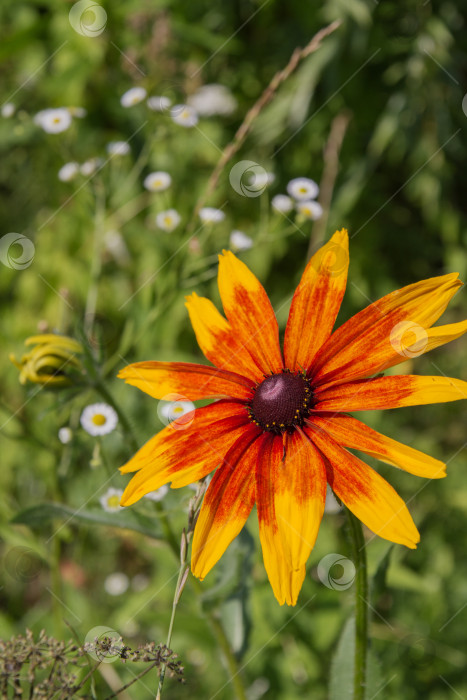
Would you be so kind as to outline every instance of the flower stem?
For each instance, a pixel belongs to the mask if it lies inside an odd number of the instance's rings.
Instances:
[[[172,607],[172,611],[167,638],[166,645],[167,649],[170,649],[172,634],[177,607],[188,573],[188,566],[186,562],[186,555],[184,556],[181,552],[181,561]],[[165,662],[161,667],[157,692],[156,700],[161,700],[161,694],[166,672],[167,665]]]
[[[356,569],[355,588],[355,617],[356,621],[355,632],[354,686],[353,695],[353,700],[364,700],[366,688],[367,655],[368,649],[368,588],[367,567],[366,548],[361,523],[347,508],[346,513],[350,532],[353,561]]]

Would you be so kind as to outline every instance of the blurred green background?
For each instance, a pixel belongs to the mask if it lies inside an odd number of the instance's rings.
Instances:
[[[290,297],[303,269],[307,251],[338,228],[347,227],[352,238],[349,283],[341,314],[342,320],[392,289],[444,272],[458,271],[466,279],[466,94],[465,4],[445,1],[337,0],[315,3],[250,0],[167,0],[102,2],[107,18],[96,36],[81,35],[69,22],[70,2],[3,0],[0,9],[1,102],[15,104],[14,115],[0,117],[0,233],[19,232],[34,242],[36,256],[22,271],[0,265],[2,357],[0,518],[2,568],[0,634],[3,639],[29,628],[69,639],[68,620],[81,641],[96,624],[116,629],[129,644],[165,641],[178,563],[161,539],[74,518],[40,517],[28,526],[10,523],[26,508],[50,501],[98,510],[103,483],[122,489],[128,480],[116,470],[133,452],[119,430],[97,442],[78,427],[81,408],[100,399],[93,390],[52,392],[21,386],[8,354],[22,355],[24,339],[43,329],[62,331],[87,343],[106,386],[126,412],[141,444],[161,427],[155,401],[115,379],[116,371],[128,362],[150,359],[203,361],[187,317],[183,296],[193,291],[219,301],[215,278],[218,252],[229,245],[229,233],[237,228],[253,239],[253,247],[240,255],[265,285],[284,330]],[[409,504],[422,538],[416,552],[394,546],[383,586],[379,580],[373,591],[372,645],[378,664],[372,697],[445,700],[466,696],[467,494],[465,439],[466,407],[456,403],[363,415],[364,420],[384,433],[448,462],[448,479],[430,483],[379,464],[379,468]],[[205,613],[219,616],[232,640],[248,699],[293,700],[300,697],[327,698],[332,656],[353,603],[353,590],[326,589],[316,574],[317,563],[330,551],[349,555],[342,514],[326,514],[296,609],[277,606],[262,565],[255,518],[203,584],[201,597],[187,586],[178,609],[172,646],[185,664],[186,686],[167,680],[166,698],[235,698]],[[252,105],[297,46],[305,46],[317,30],[337,18],[343,22],[315,54],[304,60],[260,115],[238,156],[228,165],[208,203],[226,211],[225,222],[196,231],[189,245],[186,230],[193,208],[221,154]],[[320,182],[326,165],[325,148],[335,117],[348,118],[327,225],[284,218],[271,211],[270,201],[293,177],[306,176]],[[125,110],[119,97],[135,84],[182,104],[204,84],[225,85],[238,101],[230,115],[202,117],[195,129],[179,127],[164,113],[150,111],[144,102]],[[467,378],[464,339],[394,370]],[[260,197],[242,197],[229,186],[229,167],[241,159],[254,161],[276,176]],[[129,139],[130,154],[112,159],[95,175],[61,182],[56,175],[65,162],[106,157],[107,142]],[[61,134],[47,134],[33,122],[35,113],[51,107],[83,107],[87,113]],[[181,534],[191,490],[172,490],[164,501],[176,533]],[[161,194],[144,192],[143,178],[156,169],[170,172],[173,186]],[[155,228],[155,214],[174,207],[183,219],[171,235]],[[389,543],[374,538],[367,547],[372,574],[388,551]],[[114,572],[127,574],[128,591],[109,595],[104,582]],[[461,291],[442,320],[447,323],[464,319],[467,306]],[[127,691],[137,700],[150,697],[148,677]],[[63,447],[57,433],[64,424],[76,427],[72,443]],[[158,523],[154,504],[147,501],[132,508]],[[123,683],[131,678],[131,669],[113,664]],[[97,678],[98,698],[111,692],[103,679]],[[88,316],[96,314],[92,335],[86,334]]]

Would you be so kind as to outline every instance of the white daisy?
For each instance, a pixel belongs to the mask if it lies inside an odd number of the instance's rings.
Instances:
[[[162,112],[168,110],[172,103],[169,97],[163,96],[152,96],[148,98],[147,103],[148,108],[154,111]]]
[[[128,143],[124,141],[116,141],[112,142],[109,142],[106,147],[107,152],[111,155],[122,155],[120,156],[127,155],[130,151],[130,147]]]
[[[303,177],[292,179],[287,186],[287,193],[297,201],[307,201],[316,198],[319,192],[319,188],[316,182],[308,178]]]
[[[285,214],[289,212],[293,209],[294,204],[292,199],[288,196],[283,194],[277,194],[272,198],[271,203],[272,208],[277,212]]]
[[[96,158],[98,157],[89,159],[80,165],[80,173],[85,176],[89,176],[93,174],[99,167],[103,165],[104,162],[102,158]]]
[[[128,108],[133,106],[141,102],[145,99],[147,95],[147,91],[142,87],[138,86],[130,89],[123,94],[120,99],[120,102],[123,107]]]
[[[322,206],[316,201],[311,200],[309,201],[298,202],[296,206],[297,212],[307,219],[314,220],[321,218],[323,211]]]
[[[59,429],[58,434],[59,439],[62,444],[67,444],[72,440],[73,434],[72,430],[68,427],[63,427]]]
[[[90,435],[95,436],[105,435],[113,431],[117,425],[118,421],[118,415],[112,406],[104,403],[97,403],[85,407],[81,415],[80,420],[82,426]]]
[[[65,131],[70,127],[72,120],[69,110],[65,108],[57,108],[55,109],[48,109],[38,112],[34,117],[34,122],[43,129],[46,133],[59,133]]]
[[[199,213],[200,220],[204,223],[217,223],[222,221],[225,219],[225,215],[223,211],[219,209],[211,207],[202,207]]]
[[[125,573],[121,572],[114,572],[106,577],[104,584],[104,588],[106,592],[110,595],[114,596],[118,596],[124,594],[128,590],[130,583],[129,577]]]
[[[16,106],[12,103],[11,102],[7,102],[2,105],[1,110],[1,116],[5,118],[9,118],[13,116],[16,110]]]
[[[156,192],[165,190],[172,184],[172,179],[170,175],[166,172],[162,171],[153,172],[146,176],[144,180],[144,186],[147,190]]]
[[[188,426],[191,422],[193,417],[191,416],[185,419],[183,417],[195,410],[195,406],[190,400],[176,400],[172,401],[160,401],[158,408],[158,413],[160,418],[166,425],[176,421],[178,427]]]
[[[165,211],[160,212],[156,217],[156,225],[161,229],[167,232],[171,232],[180,224],[181,218],[178,212],[174,209],[170,209]]]
[[[237,251],[242,251],[250,249],[253,245],[253,240],[243,232],[238,230],[233,230],[230,235],[230,246],[232,250]]]
[[[170,113],[172,120],[177,124],[188,128],[193,127],[198,123],[198,116],[195,110],[191,106],[179,104],[171,108]]]
[[[70,162],[63,165],[60,169],[58,173],[58,177],[60,181],[67,182],[73,180],[80,171],[80,165],[76,162]]]
[[[196,93],[189,97],[187,101],[189,106],[193,107],[199,115],[208,117],[215,115],[229,115],[233,113],[237,106],[237,101],[228,88],[219,84],[207,84],[198,89]]]
[[[103,509],[107,512],[118,512],[124,508],[120,505],[120,501],[123,494],[123,490],[111,487],[98,499]]]
[[[154,501],[157,502],[162,500],[166,495],[168,493],[169,489],[168,485],[163,485],[158,489],[154,491],[147,493],[144,497]]]

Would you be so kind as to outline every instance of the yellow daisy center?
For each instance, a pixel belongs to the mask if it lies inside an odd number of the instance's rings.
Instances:
[[[107,502],[107,506],[111,508],[117,508],[120,504],[120,497],[117,495],[113,495],[108,497]]]
[[[107,421],[107,419],[105,415],[97,413],[98,414],[93,415],[92,419],[91,419],[93,424],[97,426],[104,426]]]

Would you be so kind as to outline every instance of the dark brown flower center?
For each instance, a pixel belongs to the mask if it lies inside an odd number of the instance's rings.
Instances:
[[[304,419],[308,416],[312,403],[313,396],[309,381],[303,373],[294,374],[287,369],[281,373],[268,376],[257,387],[247,409],[252,422],[265,430],[280,434],[287,430],[291,432],[296,426],[304,425]]]

